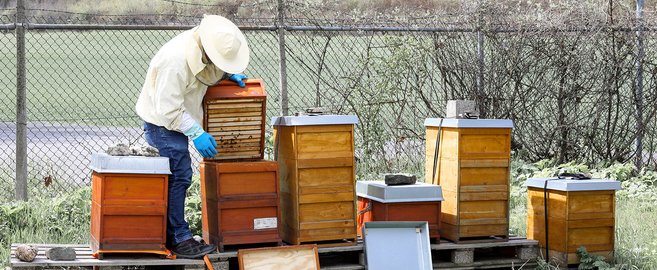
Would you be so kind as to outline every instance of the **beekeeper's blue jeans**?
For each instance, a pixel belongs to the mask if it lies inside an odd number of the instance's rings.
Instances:
[[[188,223],[184,220],[184,211],[186,192],[190,185],[193,172],[191,166],[191,158],[188,146],[188,137],[179,132],[168,130],[166,128],[145,122],[144,127],[145,137],[149,145],[158,149],[160,156],[169,157],[169,164],[172,174],[168,179],[167,246],[172,247],[177,244],[192,238]]]

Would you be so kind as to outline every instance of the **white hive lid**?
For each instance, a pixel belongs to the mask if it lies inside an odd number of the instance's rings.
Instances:
[[[441,118],[426,118],[424,124],[425,126],[438,127],[463,128],[513,128],[513,121],[509,119],[465,119],[443,118],[441,123]]]
[[[381,181],[358,181],[356,184],[356,191],[358,196],[384,203],[411,202],[443,201],[442,188],[437,185],[422,183],[416,183],[412,185],[387,185]]]
[[[531,187],[543,189],[545,186],[545,182],[547,181],[547,190],[570,191],[585,191],[608,190],[620,190],[621,186],[620,182],[608,179],[585,179],[581,180],[567,179],[559,179],[555,177],[550,178],[529,178],[525,184],[527,187]]]
[[[105,153],[93,153],[91,159],[91,169],[99,173],[121,173],[144,174],[171,174],[169,166],[169,159],[166,157],[156,157],[134,156],[111,156]]]
[[[302,115],[300,116],[290,116],[272,117],[271,122],[272,126],[293,126],[316,125],[329,125],[352,124],[358,124],[358,117],[354,115],[318,115],[314,116],[306,115]]]

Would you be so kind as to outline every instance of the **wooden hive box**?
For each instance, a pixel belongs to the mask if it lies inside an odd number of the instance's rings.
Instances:
[[[276,117],[272,119],[275,135],[275,154],[279,163],[281,196],[281,235],[284,241],[296,245],[303,243],[346,240],[350,243],[356,243],[356,199],[355,190],[354,125],[359,120],[354,116],[321,115],[323,116],[296,116]]]
[[[266,104],[266,95],[263,81],[259,79],[247,79],[245,88],[240,88],[235,82],[223,81],[216,86],[209,87],[204,98],[204,113],[203,128],[214,137],[217,142],[217,155],[210,160],[226,161],[231,160],[263,160],[264,150]]]
[[[225,245],[252,244],[257,243],[276,243],[281,242],[278,229],[280,212],[279,208],[278,163],[273,161],[216,162],[210,161],[203,161],[201,165],[202,224],[203,236],[206,242],[218,245],[221,252]]]
[[[508,241],[509,213],[509,177],[511,131],[513,124],[511,120],[477,119],[427,119],[425,123],[426,129],[426,161],[425,180],[441,186],[444,198],[441,208],[441,236],[454,242],[473,241]],[[440,144],[436,150],[436,141]]]
[[[411,185],[387,186],[384,182],[378,181],[358,181],[356,185],[356,190],[358,198],[358,236],[362,238],[362,229],[365,222],[376,221],[428,221],[429,237],[436,240],[440,240],[440,224],[442,193],[440,186],[422,183],[418,183]]]
[[[102,253],[154,253],[164,255],[170,255],[165,246],[166,240],[167,209],[169,164],[168,158],[138,157],[114,157],[103,154],[95,154],[92,158],[92,198],[91,221],[91,244],[92,250],[97,257],[102,258]]]
[[[609,260],[613,259],[615,232],[615,190],[620,190],[620,182],[605,179],[575,180],[535,178],[527,180],[528,194],[527,239],[538,240],[545,258],[546,240],[544,193],[547,195],[548,227],[548,238],[547,247],[551,261],[562,265],[579,263],[576,251],[580,246],[584,246],[590,254],[604,256]],[[548,181],[547,192],[544,191],[545,181]]]

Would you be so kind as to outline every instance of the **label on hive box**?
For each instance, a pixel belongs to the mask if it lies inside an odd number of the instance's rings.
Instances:
[[[254,219],[254,228],[255,230],[266,229],[277,228],[277,220],[276,216],[271,218],[258,218]]]

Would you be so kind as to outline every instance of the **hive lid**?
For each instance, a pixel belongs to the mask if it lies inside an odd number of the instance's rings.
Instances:
[[[429,270],[433,269],[431,254],[431,248],[429,238],[429,231],[428,222],[409,222],[380,221],[376,222],[365,222],[363,229],[365,258],[368,269],[387,270],[410,269],[425,270]]]
[[[527,187],[531,187],[543,189],[545,185],[545,181],[548,181],[547,189],[551,190],[566,191],[584,191],[607,190],[620,190],[621,186],[620,182],[608,179],[589,179],[583,180],[561,179],[556,178],[529,178],[525,184]]]
[[[356,184],[356,191],[358,196],[380,202],[385,203],[410,202],[443,201],[442,188],[437,185],[422,183],[416,183],[412,185],[399,185],[389,186],[381,181],[358,181]]]
[[[424,124],[426,126],[439,127],[437,126],[456,128],[513,128],[513,121],[509,119],[461,119],[443,118],[441,124],[441,118],[426,118]]]
[[[266,97],[266,94],[264,86],[264,82],[260,79],[248,79],[244,81],[246,86],[243,88],[238,85],[234,82],[226,80],[221,81],[218,85],[208,87],[208,88],[204,97],[205,101],[216,99],[223,99],[246,98],[259,98]]]
[[[271,124],[275,126],[293,126],[316,125],[328,125],[351,124],[358,124],[358,117],[354,115],[318,115],[314,116],[308,115],[302,115],[300,116],[292,116],[272,117]]]
[[[91,160],[91,169],[99,173],[122,173],[145,174],[171,174],[169,167],[169,159],[166,157],[156,157],[134,156],[111,156],[105,153],[93,153]]]

